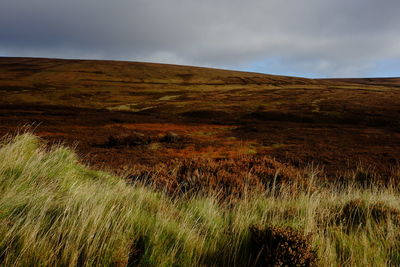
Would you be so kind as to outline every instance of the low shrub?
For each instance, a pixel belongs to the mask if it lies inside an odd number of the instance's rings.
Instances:
[[[268,227],[264,229],[252,226],[250,230],[251,234],[251,245],[254,255],[256,255],[255,266],[299,266],[309,267],[318,265],[316,255],[312,248],[311,243],[310,236],[304,236],[292,228],[288,227]]]
[[[229,197],[234,196],[240,196],[247,191],[254,191],[252,192],[271,190],[278,192],[282,189],[286,191],[290,188],[297,190],[309,186],[309,180],[301,178],[298,170],[293,167],[280,163],[268,157],[255,157],[249,156],[236,159],[222,159],[224,160],[199,158],[197,159],[178,159],[165,163],[159,164],[153,167],[139,166],[134,171],[129,178],[134,181],[138,180],[147,184],[155,185],[156,187],[173,194],[190,192],[195,193],[208,193],[218,192],[222,195]]]
[[[135,146],[146,145],[150,143],[151,142],[151,138],[143,134],[134,132],[134,133],[124,135],[116,136],[109,136],[108,140],[104,143],[104,146],[110,148],[110,147],[127,146]]]

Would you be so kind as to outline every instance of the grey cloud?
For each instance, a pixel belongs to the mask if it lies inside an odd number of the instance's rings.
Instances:
[[[400,27],[400,0],[356,0],[352,1],[338,0],[248,0],[112,0],[3,0],[0,4],[0,55],[119,59],[151,61],[233,68],[250,68],[254,62],[267,61],[271,58],[279,59],[280,64],[277,69],[290,73],[304,73],[309,76],[357,76],[369,74],[372,70],[375,62],[390,59],[400,59],[400,39],[397,34]],[[272,71],[267,65],[264,71]]]

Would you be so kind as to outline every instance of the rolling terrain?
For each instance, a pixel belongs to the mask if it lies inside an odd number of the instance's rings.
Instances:
[[[381,170],[388,170],[395,165],[400,156],[400,78],[352,79],[310,79],[174,65],[131,62],[26,58],[0,58],[0,135],[13,132],[24,125],[34,125],[35,133],[48,141],[75,144],[80,155],[93,166],[119,171],[128,171],[136,166],[150,166],[176,159],[233,159],[245,156],[258,157],[266,156],[295,167],[304,167],[311,163],[322,166],[330,177],[360,164]]]
[[[400,78],[309,79],[184,66],[131,62],[21,58],[0,58],[0,237],[0,266],[302,266],[400,266],[400,260],[400,164]]]

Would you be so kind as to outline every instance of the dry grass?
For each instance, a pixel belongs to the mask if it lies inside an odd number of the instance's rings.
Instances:
[[[316,256],[312,248],[310,240],[310,236],[305,236],[289,227],[268,227],[265,229],[260,229],[253,227],[249,230],[251,230],[252,251],[258,252],[254,265],[259,266],[308,266],[306,267],[316,266]]]
[[[0,266],[131,266],[135,264],[142,266],[251,266],[255,264],[261,248],[254,248],[252,229],[292,229],[286,234],[280,230],[272,234],[292,241],[303,248],[304,254],[295,254],[286,250],[279,251],[283,255],[291,255],[297,263],[309,258],[311,251],[315,251],[315,262],[321,266],[392,266],[400,264],[400,227],[397,220],[400,203],[400,195],[397,188],[372,186],[364,187],[353,185],[324,187],[318,184],[318,173],[312,170],[303,178],[309,182],[293,191],[298,184],[290,182],[276,190],[277,183],[273,183],[257,192],[243,190],[240,198],[221,199],[214,193],[202,194],[191,192],[173,197],[137,183],[129,185],[123,179],[104,173],[90,170],[78,162],[76,155],[71,150],[61,146],[46,149],[38,138],[30,134],[24,134],[11,138],[5,138],[0,147]],[[261,166],[268,163],[262,160],[254,164]],[[262,235],[266,242],[274,241]],[[201,161],[195,169],[202,166]]]

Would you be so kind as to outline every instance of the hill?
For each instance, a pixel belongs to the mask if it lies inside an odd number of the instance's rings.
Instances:
[[[81,155],[94,166],[105,166],[114,170],[128,170],[138,164],[149,166],[176,158],[208,158],[217,159],[250,156],[267,156],[296,167],[301,167],[313,162],[323,167],[332,175],[349,167],[354,167],[359,163],[383,170],[391,168],[400,156],[400,78],[350,79],[309,79],[194,67],[160,64],[132,62],[25,58],[0,58],[0,134],[8,133],[25,124],[38,123],[36,134],[50,141],[62,141],[72,145],[78,141],[77,149]]]

